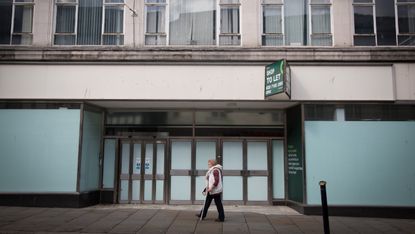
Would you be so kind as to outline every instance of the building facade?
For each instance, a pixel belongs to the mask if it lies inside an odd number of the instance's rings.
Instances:
[[[224,166],[224,204],[287,204],[306,214],[315,214],[320,209],[319,180],[327,181],[328,201],[332,214],[409,217],[415,209],[415,57],[415,1],[405,0],[0,0],[0,205],[80,207],[100,203],[202,204],[203,198],[201,192],[208,159],[214,158]],[[272,96],[265,95],[275,77],[265,67],[276,62],[282,65],[284,93]]]

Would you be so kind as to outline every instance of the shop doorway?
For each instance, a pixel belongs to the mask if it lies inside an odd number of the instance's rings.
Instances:
[[[119,185],[118,199],[119,203],[127,203],[131,204],[138,203],[165,203],[165,181],[166,179],[165,174],[166,140],[146,140],[124,139],[120,142]]]

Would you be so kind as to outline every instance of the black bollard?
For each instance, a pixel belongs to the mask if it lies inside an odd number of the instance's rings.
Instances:
[[[326,181],[320,181],[319,183],[321,192],[321,196],[322,208],[323,218],[324,232],[325,234],[329,234],[330,232],[329,224],[328,211],[327,199],[326,188]]]

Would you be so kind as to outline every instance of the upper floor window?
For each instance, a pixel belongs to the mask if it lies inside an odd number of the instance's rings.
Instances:
[[[354,45],[359,46],[370,46],[409,45],[415,45],[415,0],[398,0],[394,1],[390,0],[353,0],[354,18],[354,27],[355,31],[354,38]]]
[[[307,45],[320,46],[332,46],[331,19],[331,1],[329,0],[262,0],[262,45],[267,46],[280,46],[284,45],[293,46],[303,46]]]
[[[0,44],[27,45],[32,44],[32,33],[33,11],[33,0],[0,0]]]
[[[235,45],[240,45],[239,4],[239,0],[220,0],[218,5],[217,0],[145,0],[146,21],[145,26],[146,30],[145,35],[145,44],[148,45]],[[219,12],[219,17],[220,21],[218,22],[217,12]]]
[[[415,0],[397,0],[397,5],[398,29],[398,45],[415,45]]]
[[[56,18],[55,22],[54,41],[54,45],[123,45],[124,43],[123,27],[124,23],[124,0],[56,0],[55,10]]]

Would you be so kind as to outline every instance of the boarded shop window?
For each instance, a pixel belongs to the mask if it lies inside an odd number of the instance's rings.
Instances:
[[[346,121],[415,121],[415,105],[394,105],[390,104],[378,105],[374,104],[354,105],[350,104],[345,106]]]

